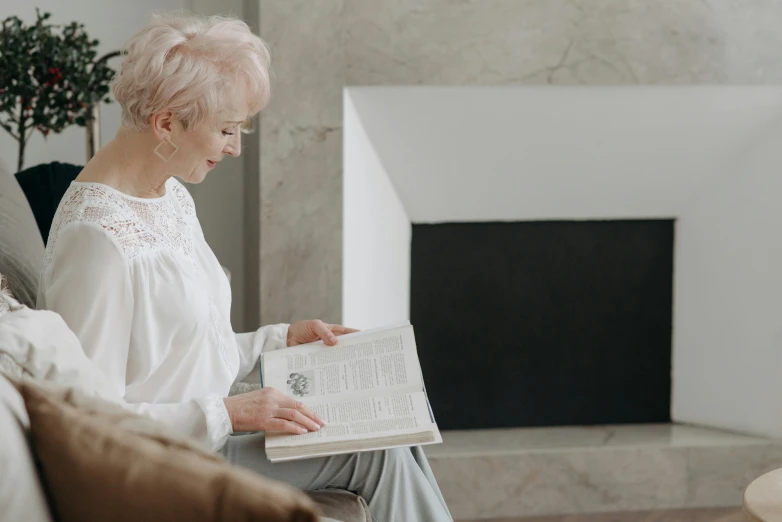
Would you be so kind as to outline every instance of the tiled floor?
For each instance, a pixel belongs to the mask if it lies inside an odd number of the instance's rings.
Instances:
[[[746,522],[741,509],[700,509],[698,510],[663,511],[636,513],[624,513],[543,517],[463,521],[459,522]]]

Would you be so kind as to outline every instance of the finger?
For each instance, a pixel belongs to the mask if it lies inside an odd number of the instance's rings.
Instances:
[[[312,419],[323,427],[327,426],[325,420],[318,415],[307,407],[304,403],[296,401],[295,408],[303,414]]]
[[[265,427],[265,431],[270,432],[277,432],[293,434],[299,434],[299,435],[308,433],[308,429],[294,422],[278,418],[272,418],[267,420]]]
[[[293,409],[300,412],[325,428],[326,422],[311,410],[302,402],[296,400],[288,396],[284,396],[284,398],[278,402],[281,408]]]
[[[306,428],[310,431],[318,431],[322,426],[315,420],[303,414],[302,412],[295,409],[283,408],[276,411],[275,417],[281,418],[290,421],[294,422]]]
[[[336,337],[329,328],[329,325],[327,325],[321,321],[317,320],[313,325],[313,329],[318,338],[322,339],[325,344],[332,346],[337,343]]]
[[[345,334],[358,332],[360,330],[350,328],[340,325],[329,325],[329,329],[337,336],[341,335],[345,335]]]

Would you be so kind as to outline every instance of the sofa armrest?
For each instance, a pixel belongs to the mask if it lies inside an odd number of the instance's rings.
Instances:
[[[318,505],[325,517],[343,522],[372,522],[372,518],[366,502],[362,497],[346,490],[333,489],[308,492],[308,494]]]

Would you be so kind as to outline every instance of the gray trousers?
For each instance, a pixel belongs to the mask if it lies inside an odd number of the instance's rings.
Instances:
[[[269,463],[265,453],[265,441],[263,432],[230,436],[220,453],[231,463],[246,468],[266,477],[288,483],[304,491],[311,491],[327,488],[345,489],[361,495],[367,502],[374,519],[378,522],[453,522],[450,514],[423,451],[420,447],[394,449],[317,458],[279,463]]]

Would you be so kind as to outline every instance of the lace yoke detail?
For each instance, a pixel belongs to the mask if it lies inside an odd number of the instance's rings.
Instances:
[[[154,251],[169,249],[179,252],[195,263],[190,225],[195,218],[195,209],[191,196],[181,184],[172,178],[166,185],[167,195],[159,199],[140,200],[126,196],[115,190],[97,183],[74,183],[68,188],[61,201],[52,224],[43,264],[45,268],[51,263],[61,230],[73,222],[84,222],[97,224],[113,236],[128,259]]]

